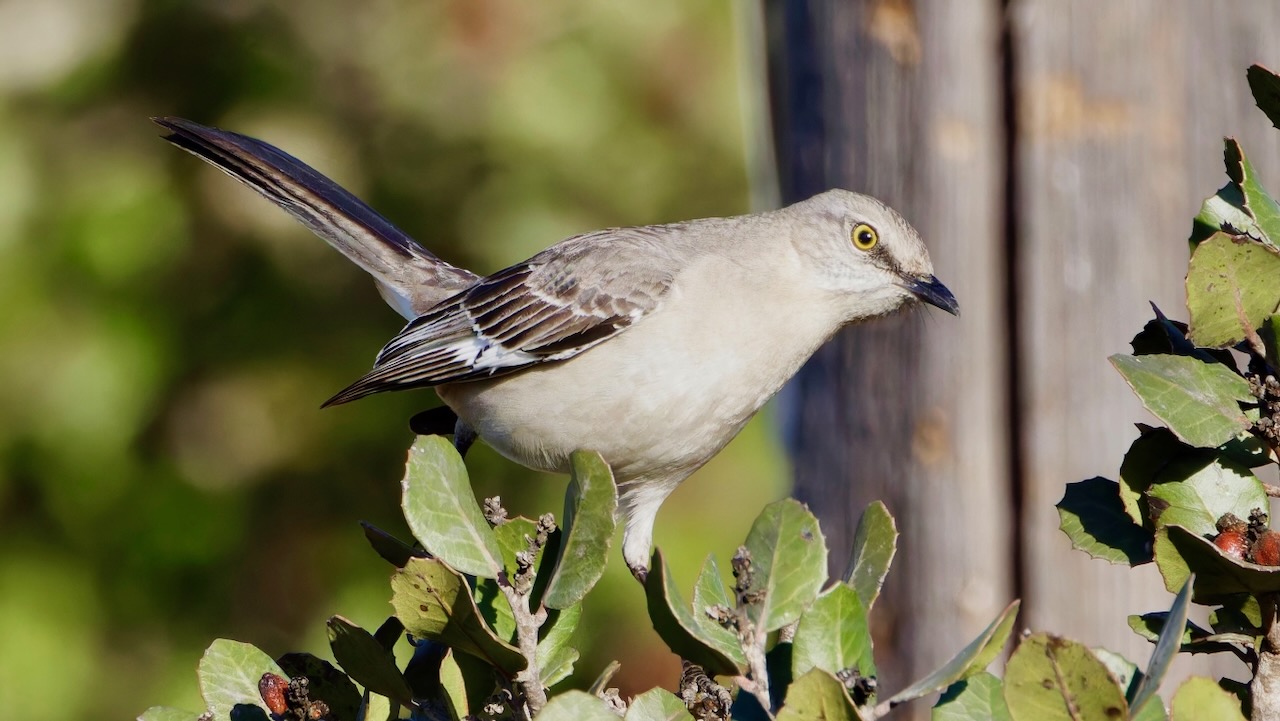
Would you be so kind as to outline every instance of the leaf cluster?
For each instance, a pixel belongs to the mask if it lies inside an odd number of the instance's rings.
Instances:
[[[867,613],[879,594],[896,549],[897,529],[884,504],[872,504],[859,523],[851,565],[842,580],[826,579],[827,549],[816,518],[801,504],[789,499],[766,506],[731,562],[734,584],[727,586],[715,557],[708,557],[687,603],[659,550],[644,584],[651,620],[660,637],[687,662],[679,696],[657,688],[624,703],[607,684],[615,668],[607,669],[588,690],[551,691],[571,676],[579,654],[571,643],[585,597],[603,573],[613,533],[618,494],[609,469],[596,453],[576,453],[560,527],[551,519],[506,518],[495,498],[477,504],[460,456],[443,437],[422,437],[410,451],[403,487],[403,511],[417,542],[409,545],[367,524],[364,533],[377,553],[395,567],[391,580],[393,616],[372,633],[339,616],[328,620],[330,647],[336,665],[308,654],[290,654],[276,661],[250,645],[220,639],[210,647],[198,669],[207,707],[204,715],[163,708],[151,708],[142,718],[148,721],[207,718],[403,719],[493,719],[688,718],[875,719],[903,702],[937,692],[982,672],[1009,639],[1018,605],[1014,603],[952,661],[928,677],[880,702]],[[404,638],[413,648],[411,660],[400,669],[392,650]],[[302,679],[303,693],[282,694]]]
[[[1135,615],[1128,620],[1136,633],[1155,642],[1175,637],[1175,650],[1187,653],[1233,653],[1257,673],[1280,589],[1280,563],[1254,552],[1261,537],[1273,533],[1267,526],[1271,499],[1279,492],[1259,479],[1259,470],[1277,463],[1280,355],[1276,341],[1280,309],[1280,206],[1266,190],[1236,140],[1227,138],[1223,155],[1229,182],[1205,201],[1193,224],[1186,287],[1189,323],[1174,322],[1153,306],[1155,317],[1132,339],[1132,353],[1113,355],[1110,361],[1161,426],[1141,426],[1120,467],[1118,480],[1095,478],[1070,484],[1058,505],[1061,527],[1076,548],[1108,562],[1133,566],[1154,562],[1171,593],[1190,585],[1193,602],[1211,607],[1208,629],[1166,613]],[[1251,704],[1250,692],[1234,682],[1197,679],[1174,697],[1174,718],[1179,717],[1179,707],[1200,709],[1198,718],[1241,718]],[[1260,66],[1252,66],[1247,75],[1260,109],[1280,128],[1280,78]],[[1253,519],[1246,536],[1240,519]],[[1240,694],[1233,702],[1222,688]],[[1204,716],[1209,708],[1228,709]]]

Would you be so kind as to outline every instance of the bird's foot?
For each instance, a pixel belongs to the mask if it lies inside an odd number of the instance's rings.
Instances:
[[[644,586],[646,583],[649,570],[647,566],[639,564],[632,564],[628,563],[628,568],[633,576],[637,580]]]

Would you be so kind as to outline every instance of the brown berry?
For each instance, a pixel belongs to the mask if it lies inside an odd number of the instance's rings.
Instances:
[[[1245,532],[1235,528],[1230,528],[1220,533],[1213,539],[1213,543],[1225,554],[1234,559],[1241,560],[1245,558],[1248,547]]]
[[[1253,562],[1259,565],[1272,566],[1280,566],[1280,533],[1269,529],[1257,539],[1251,549]]]
[[[270,712],[277,715],[284,715],[288,710],[288,705],[285,696],[289,683],[286,679],[278,675],[266,672],[259,680],[259,692],[265,704]]]

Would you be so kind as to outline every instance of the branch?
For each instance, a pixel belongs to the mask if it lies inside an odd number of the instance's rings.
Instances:
[[[545,610],[541,608],[534,612],[530,609],[528,592],[520,593],[503,572],[498,579],[498,583],[511,607],[516,625],[517,646],[527,662],[527,667],[517,675],[516,680],[526,701],[528,717],[533,718],[547,702],[546,690],[542,683],[537,657],[538,632],[548,616]]]
[[[530,597],[536,572],[535,564],[537,555],[545,545],[549,536],[555,529],[554,518],[549,514],[545,514],[538,520],[536,536],[528,539],[528,549],[516,554],[516,571],[511,577],[505,572],[500,573],[496,580],[510,607],[515,621],[517,646],[527,665],[516,677],[516,681],[524,698],[523,712],[527,718],[534,718],[547,702],[546,688],[543,682],[537,656],[540,629],[547,619],[546,608],[530,609]],[[485,500],[486,517],[505,518],[506,512],[496,498]]]
[[[770,720],[774,718],[770,695],[765,646],[768,634],[751,621],[747,608],[760,603],[760,594],[751,590],[753,583],[752,555],[744,545],[737,550],[731,562],[735,583],[736,608],[734,612],[740,644],[747,661],[748,673],[746,677],[740,676],[735,679],[738,686],[755,697]]]
[[[1264,639],[1257,653],[1258,661],[1250,688],[1252,695],[1252,721],[1280,721],[1280,626],[1277,622],[1277,594],[1268,594],[1258,596],[1263,614]]]

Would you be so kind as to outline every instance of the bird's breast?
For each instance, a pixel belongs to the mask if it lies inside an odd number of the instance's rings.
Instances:
[[[713,285],[701,284],[706,293],[680,292],[658,311],[626,331],[569,360],[532,368],[499,379],[440,386],[439,395],[496,450],[518,463],[541,470],[564,472],[574,449],[598,450],[611,465],[620,482],[640,478],[684,478],[722,448],[835,329],[817,313],[807,316],[781,312],[788,303],[754,302],[727,295]],[[767,301],[758,293],[746,293],[746,297]]]

